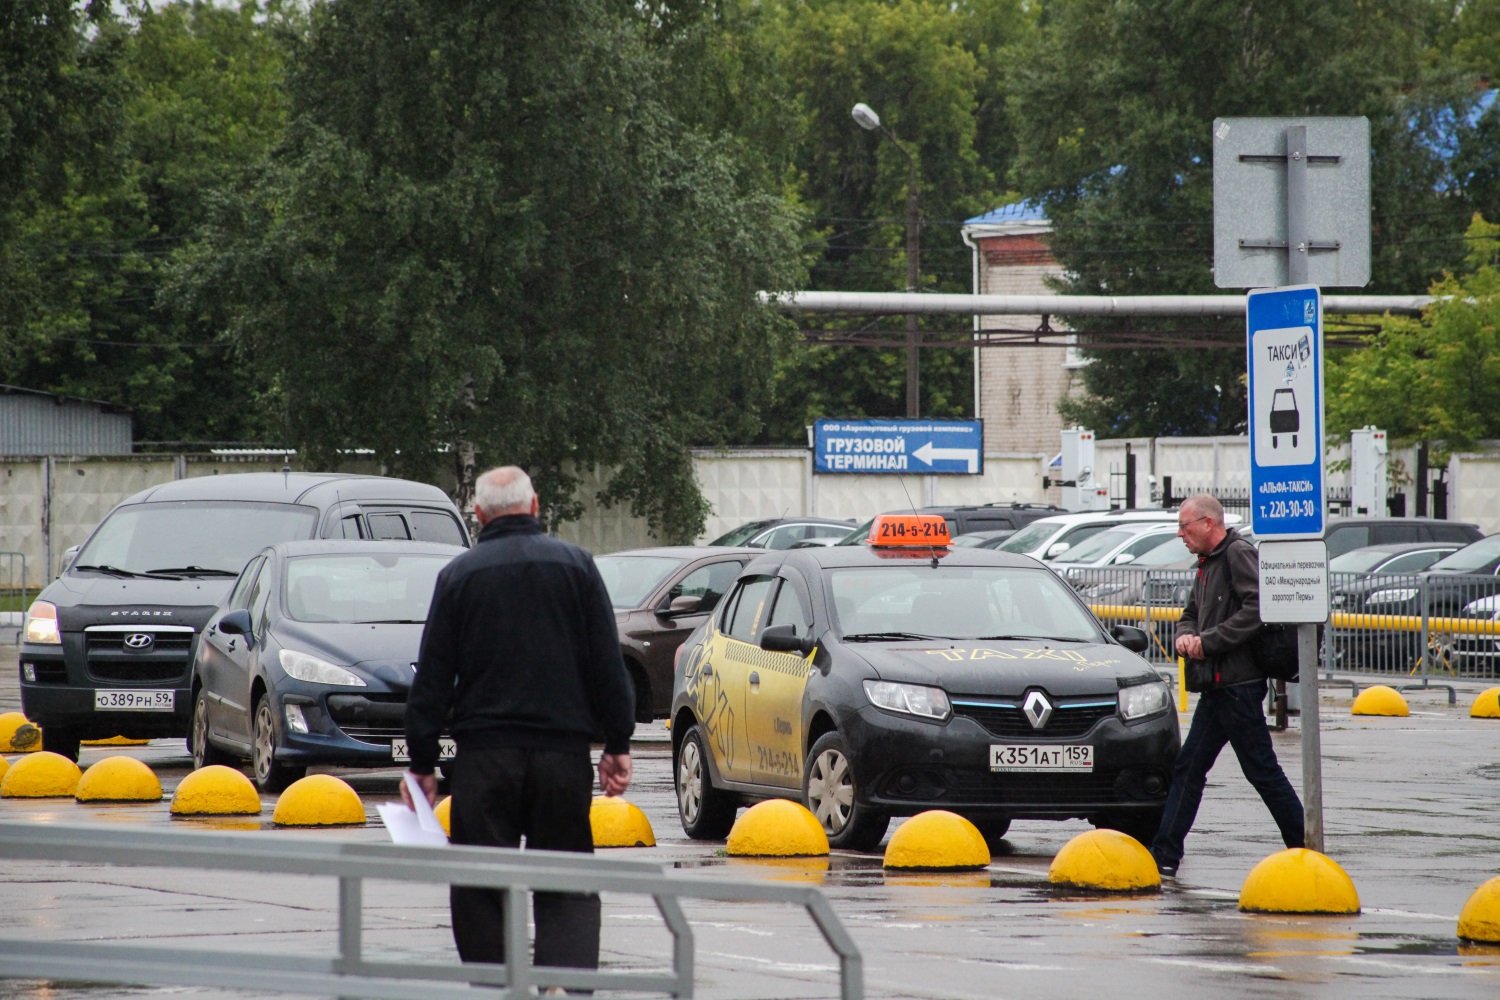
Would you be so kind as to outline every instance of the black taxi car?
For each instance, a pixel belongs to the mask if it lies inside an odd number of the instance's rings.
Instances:
[[[880,844],[891,818],[941,807],[967,817],[993,842],[1004,835],[1012,820],[1084,818],[1149,841],[1159,821],[1181,737],[1169,689],[1137,652],[1146,648],[1146,634],[1128,625],[1106,630],[1064,581],[1030,557],[973,548],[952,548],[941,516],[878,517],[870,526],[870,544],[770,552],[749,563],[717,610],[682,646],[676,660],[671,726],[676,792],[683,829],[693,839],[721,839],[745,801],[778,796],[800,800],[820,819],[832,846],[866,851]]]

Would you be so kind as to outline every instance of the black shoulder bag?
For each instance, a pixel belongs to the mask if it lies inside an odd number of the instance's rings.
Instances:
[[[1255,666],[1273,680],[1293,681],[1298,679],[1299,671],[1296,625],[1282,623],[1262,623],[1260,629],[1250,641],[1250,649]]]

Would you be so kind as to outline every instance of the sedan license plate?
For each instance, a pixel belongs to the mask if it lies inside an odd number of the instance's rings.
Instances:
[[[1089,772],[1093,770],[1093,745],[990,745],[990,769],[994,772],[1068,771]]]
[[[95,711],[138,711],[171,712],[174,708],[174,692],[169,690],[106,689],[95,689]]]
[[[411,760],[408,748],[408,742],[404,739],[392,739],[392,759],[396,762],[407,762]],[[440,746],[439,759],[444,760],[452,760],[456,755],[456,743],[451,739],[439,739]]]

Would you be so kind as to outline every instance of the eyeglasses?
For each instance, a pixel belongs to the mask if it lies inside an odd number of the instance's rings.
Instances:
[[[1200,521],[1205,520],[1213,520],[1212,516],[1203,516],[1191,519],[1187,521],[1178,521],[1178,534]]]

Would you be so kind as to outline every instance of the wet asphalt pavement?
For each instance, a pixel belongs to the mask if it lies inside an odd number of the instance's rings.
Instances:
[[[1403,998],[1500,996],[1500,948],[1462,946],[1454,934],[1458,913],[1472,891],[1500,871],[1500,720],[1468,719],[1468,705],[1484,685],[1461,683],[1456,707],[1438,692],[1408,693],[1413,715],[1404,719],[1353,718],[1349,688],[1325,688],[1322,702],[1327,853],[1346,869],[1359,891],[1364,913],[1351,917],[1288,917],[1240,914],[1236,905],[1239,887],[1254,864],[1281,847],[1271,820],[1227,752],[1216,767],[1178,879],[1159,893],[1126,896],[1059,891],[1045,880],[1052,856],[1088,823],[1018,822],[986,872],[949,875],[884,873],[879,856],[836,853],[829,859],[754,861],[722,857],[722,844],[686,840],[676,817],[667,734],[660,724],[639,727],[635,746],[636,780],[628,796],[654,825],[657,847],[608,852],[727,879],[770,880],[820,885],[864,953],[866,995],[873,998],[1027,998],[1298,997]],[[0,865],[0,938],[130,941],[251,950],[269,956],[335,950],[336,887],[332,879],[7,861]],[[715,998],[817,998],[838,996],[835,959],[800,909],[689,901],[686,906],[697,936],[697,996]],[[395,797],[399,771],[334,771],[361,793],[370,818],[365,827],[294,833],[272,828],[270,795],[260,820],[173,820],[169,796],[191,766],[182,741],[156,741],[143,748],[85,748],[81,765],[124,751],[153,766],[167,791],[162,803],[84,806],[68,800],[0,800],[0,821],[37,824],[114,823],[177,829],[259,829],[268,837],[299,836],[377,842],[386,840],[373,806]],[[373,956],[452,960],[445,888],[375,883],[366,886],[366,951]],[[671,942],[648,898],[605,896],[605,964],[632,970],[667,966]],[[207,990],[0,982],[0,996],[62,1000],[127,996],[247,996]],[[16,710],[15,649],[0,647],[0,711]],[[1294,728],[1272,736],[1285,769],[1300,788],[1299,736]]]

